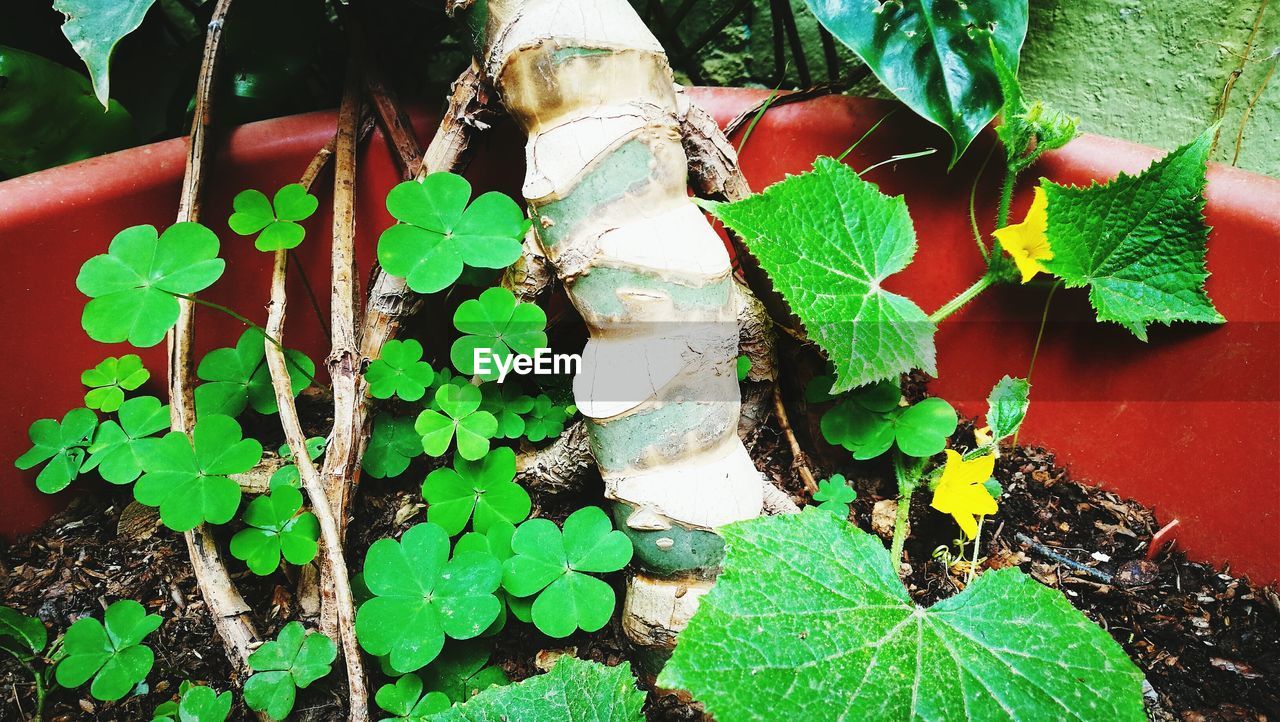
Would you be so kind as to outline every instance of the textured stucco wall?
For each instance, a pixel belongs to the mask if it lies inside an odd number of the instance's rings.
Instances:
[[[1031,0],[1031,25],[1023,57],[1022,78],[1029,94],[1081,117],[1083,129],[1169,149],[1194,137],[1214,119],[1219,102],[1244,53],[1262,0]],[[696,42],[720,18],[732,13],[733,19],[699,51],[673,52],[675,64],[690,80],[711,84],[753,84],[771,86],[777,82],[770,0],[695,0],[680,22],[663,22],[688,0],[632,0],[671,51],[673,36],[685,47]],[[1269,4],[1252,50],[1229,94],[1216,159],[1232,163],[1241,119],[1280,52],[1280,0]],[[1238,166],[1280,177],[1280,71],[1276,71],[1252,110],[1240,144]],[[815,21],[801,0],[791,0],[812,80],[820,82],[828,79]],[[841,72],[845,77],[858,62],[840,46]],[[798,84],[796,60],[787,53],[787,84]],[[854,92],[880,92],[872,85],[863,83]]]

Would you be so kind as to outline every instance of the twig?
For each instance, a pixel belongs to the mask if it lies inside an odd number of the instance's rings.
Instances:
[[[838,87],[833,85],[824,83],[805,88],[801,90],[778,94],[776,97],[770,96],[751,107],[743,110],[724,127],[724,136],[731,137],[746,123],[762,111],[776,108],[786,105],[810,100],[838,92]]]
[[[1116,583],[1114,577],[1099,570],[1074,560],[1031,538],[1022,532],[1018,532],[1014,537],[1018,542],[1045,557],[1078,572],[1094,578],[1109,586]]]
[[[247,658],[257,639],[257,634],[249,614],[250,609],[238,592],[222,560],[216,544],[205,525],[201,525],[183,534],[196,581],[213,623],[233,665],[242,670],[247,667]],[[208,27],[196,93],[196,102],[176,222],[192,222],[198,220],[208,154],[208,133],[212,119],[215,84],[224,23],[232,0],[218,0]],[[194,302],[179,299],[179,318],[168,336],[169,377],[168,381],[172,429],[190,435],[195,425],[195,410],[192,385],[194,324]]]
[[[789,445],[793,457],[792,464],[793,469],[799,474],[806,488],[811,494],[818,491],[818,485],[807,463],[807,456],[801,447],[790,423],[782,396],[780,387],[775,386],[773,399],[775,414],[780,428]]]
[[[326,570],[330,573],[325,583],[320,585],[321,599],[329,599],[336,611],[338,639],[342,647],[348,682],[350,720],[367,720],[367,694],[359,649],[354,635],[354,607],[342,543],[331,505],[319,473],[306,448],[306,436],[301,426],[291,387],[286,357],[279,347],[265,342],[266,357],[279,410],[280,421],[299,473],[302,485],[311,501],[311,506],[320,527]],[[286,278],[288,259],[287,249],[275,253],[267,326],[269,332],[277,338],[282,338],[287,307]]]

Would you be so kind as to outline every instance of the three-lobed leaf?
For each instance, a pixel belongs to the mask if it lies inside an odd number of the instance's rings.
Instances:
[[[597,507],[585,507],[566,517],[562,529],[546,518],[532,519],[520,525],[511,539],[512,556],[503,563],[503,586],[514,597],[526,598],[536,595],[532,602],[531,619],[537,628],[551,637],[564,638],[578,629],[592,632],[601,629],[612,615],[615,603],[615,592],[607,583],[590,575],[618,571],[631,560],[633,549],[631,541],[623,532],[614,530],[608,515]]]
[[[465,266],[496,269],[507,267],[520,256],[522,239],[530,225],[519,206],[507,196],[496,192],[485,193],[470,203],[471,187],[464,177],[439,171],[420,181],[407,181],[394,187],[387,196],[387,209],[400,223],[386,230],[379,239],[377,251],[379,262],[388,273],[405,279],[409,287],[419,293],[431,293],[442,290],[457,281]]]
[[[262,445],[254,439],[243,439],[240,425],[229,416],[211,415],[197,420],[191,438],[175,431],[141,446],[138,454],[144,473],[134,486],[134,498],[142,504],[159,507],[161,522],[174,531],[187,531],[202,523],[223,524],[233,517],[241,499],[241,485],[227,477],[233,474],[244,473],[257,464],[263,453]]]
[[[539,394],[533,401],[524,420],[524,437],[533,443],[537,443],[558,437],[564,430],[565,424],[569,417],[569,412],[566,406],[557,404],[546,394]]]
[[[305,230],[298,222],[311,216],[318,207],[318,199],[309,193],[302,184],[294,183],[280,188],[271,201],[260,191],[252,189],[241,192],[233,200],[234,211],[227,223],[238,235],[257,235],[255,246],[259,251],[270,252],[292,249],[298,246],[305,237]]]
[[[413,339],[387,341],[384,345],[379,358],[370,363],[365,373],[370,395],[379,399],[388,399],[396,396],[406,401],[417,401],[423,397],[435,378],[435,372],[428,363],[422,360],[423,350],[421,343]]]
[[[913,301],[883,289],[885,280],[908,266],[916,249],[915,232],[903,198],[886,196],[850,168],[830,158],[821,157],[810,172],[788,178],[738,202],[714,205],[712,212],[741,237],[793,311],[803,323],[810,339],[820,346],[835,368],[836,378],[832,394],[893,377],[916,368],[936,375],[934,325]]]
[[[220,348],[212,350],[202,358],[197,368],[197,377],[206,382],[196,387],[194,394],[198,414],[220,414],[234,417],[239,415],[248,407],[261,414],[274,414],[279,410],[266,359],[265,347],[266,339],[262,332],[254,328],[248,328],[242,334],[233,348]],[[290,349],[285,352],[291,392],[295,396],[309,385],[315,373],[315,364],[302,352]]]
[[[395,682],[386,684],[379,688],[375,695],[375,701],[380,708],[394,716],[385,718],[381,722],[399,721],[412,722],[424,722],[437,713],[448,709],[452,703],[444,693],[431,691],[423,695],[423,682],[418,675],[410,673],[399,677]]]
[[[43,462],[48,462],[36,477],[36,486],[40,491],[51,494],[62,490],[78,477],[85,459],[86,449],[92,441],[98,425],[97,416],[88,408],[78,408],[68,412],[60,422],[53,419],[39,419],[29,427],[29,438],[34,446],[15,460],[15,466],[25,471]]]
[[[430,472],[422,486],[422,495],[428,503],[427,520],[439,525],[451,536],[459,534],[470,520],[475,531],[484,535],[494,523],[501,521],[516,524],[526,519],[531,510],[532,504],[528,493],[514,481],[516,470],[516,458],[513,450],[505,447],[492,450],[477,462],[457,457],[452,468],[444,467]]]
[[[501,383],[485,383],[481,385],[482,397],[480,409],[491,413],[498,422],[498,429],[495,438],[517,439],[524,435],[526,424],[525,416],[533,410],[535,403],[534,398],[524,393],[519,384],[511,378]]]
[[[414,419],[407,417],[396,417],[383,413],[375,417],[368,447],[362,459],[362,468],[372,478],[389,478],[399,476],[408,468],[411,460],[424,452],[422,438],[414,428]]]
[[[1225,323],[1203,287],[1209,274],[1205,264],[1208,230],[1203,218],[1206,164],[1214,136],[1213,127],[1196,140],[1169,153],[1137,176],[1122,174],[1107,184],[1073,188],[1041,180],[1048,200],[1047,237],[1054,256],[1042,263],[1070,287],[1089,286],[1089,297],[1099,320],[1117,322],[1145,342],[1148,324],[1180,322]]]
[[[150,377],[150,373],[143,365],[139,356],[135,354],[128,354],[121,357],[108,357],[91,369],[84,371],[81,376],[81,382],[90,389],[85,396],[85,407],[109,413],[116,412],[124,401],[126,391],[135,390]]]
[[[937,719],[942,720],[1037,719],[1143,720],[1142,674],[1110,636],[1067,602],[1060,592],[1044,587],[1014,568],[986,572],[957,595],[923,609],[910,600],[880,540],[829,514],[808,511],[736,523],[722,529],[727,549],[724,571],[699,607],[658,680],[660,686],[688,690],[716,719]]]
[[[180,699],[176,702],[170,701],[159,705],[154,712],[152,722],[224,722],[230,714],[233,698],[232,692],[228,691],[220,694],[210,687],[189,684],[184,682],[181,687]]]
[[[170,407],[153,396],[142,396],[126,400],[117,411],[118,420],[109,420],[102,423],[88,449],[90,455],[82,469],[86,471],[96,469],[104,480],[114,484],[126,484],[135,481],[142,472],[140,449],[147,444],[152,436],[170,427]]]
[[[547,320],[545,312],[536,304],[517,302],[513,293],[506,288],[495,287],[485,290],[478,298],[465,301],[456,309],[453,319],[454,327],[463,334],[452,345],[449,356],[453,365],[462,375],[475,376],[487,381],[499,378],[498,363],[507,364],[514,353],[532,357],[538,349],[546,347],[547,337],[545,331]],[[481,367],[476,366],[477,355],[481,361]]]
[[[478,552],[460,553],[449,559],[450,546],[448,533],[436,524],[422,523],[408,529],[400,540],[382,539],[372,543],[366,555],[362,579],[373,597],[360,605],[356,618],[356,633],[361,646],[372,655],[388,655],[391,667],[400,672],[414,671],[433,661],[443,648],[445,637],[467,639],[479,636],[497,617],[502,607],[495,593],[502,582],[502,567],[493,556]]]
[[[423,450],[432,457],[442,456],[456,439],[457,451],[462,458],[469,460],[478,460],[488,453],[491,439],[498,433],[498,421],[491,413],[481,410],[482,392],[462,379],[441,385],[435,392],[434,399],[440,410],[427,409],[421,412],[415,423],[415,429],[421,439]]]
[[[149,347],[159,343],[178,318],[179,302],[175,294],[189,295],[204,290],[222,275],[226,263],[218,258],[219,242],[213,232],[198,223],[183,222],[172,225],[160,235],[154,226],[144,225],[127,228],[113,238],[106,253],[91,258],[82,265],[76,280],[77,288],[90,299],[82,314],[82,326],[93,340],[107,343],[126,341],[137,347]]]
[[[60,686],[70,689],[77,687],[92,679],[90,694],[97,700],[113,701],[123,697],[147,676],[155,659],[151,649],[141,644],[144,638],[161,625],[162,617],[147,613],[140,603],[130,600],[120,600],[107,607],[102,622],[89,617],[79,619],[70,626],[64,636],[62,646],[65,655],[55,670],[55,678]]]
[[[303,505],[302,493],[292,486],[280,485],[249,503],[242,517],[247,526],[232,537],[229,549],[234,557],[243,561],[254,574],[265,576],[276,570],[282,557],[291,564],[300,565],[310,562],[318,553],[319,524],[315,515],[310,512],[299,513]]]
[[[245,702],[251,709],[264,712],[274,720],[284,720],[292,710],[296,697],[296,689],[303,689],[329,673],[337,652],[335,642],[319,632],[308,632],[300,622],[293,621],[283,627],[275,640],[265,643],[247,658],[248,666],[256,672],[245,682],[243,691]]]
[[[888,401],[888,396],[878,399],[873,396],[855,393],[825,412],[819,424],[824,437],[830,443],[843,446],[852,453],[855,459],[863,460],[876,458],[895,446],[906,455],[919,458],[929,457],[942,451],[958,424],[958,417],[953,407],[946,401],[938,398],[927,398],[911,406],[901,407],[895,403],[890,409],[882,411],[868,405],[877,401]]]

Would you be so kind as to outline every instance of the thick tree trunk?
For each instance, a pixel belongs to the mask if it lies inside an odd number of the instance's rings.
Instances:
[[[762,513],[762,480],[737,435],[740,395],[735,370],[738,335],[730,261],[720,240],[687,194],[687,161],[678,124],[678,104],[664,50],[625,0],[462,0],[478,48],[478,63],[512,116],[528,134],[524,194],[533,211],[538,241],[591,333],[575,388],[576,403],[586,417],[591,448],[615,508],[615,520],[635,541],[638,572],[629,582],[623,624],[634,643],[657,652],[669,650],[719,569],[723,545],[715,529]]]

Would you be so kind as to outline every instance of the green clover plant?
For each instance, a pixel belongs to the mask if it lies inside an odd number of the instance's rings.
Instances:
[[[228,224],[233,231],[242,236],[258,234],[254,245],[259,251],[270,252],[296,248],[305,237],[305,230],[298,222],[308,218],[318,209],[318,199],[309,193],[303,185],[295,183],[279,188],[271,202],[261,191],[250,189],[237,194],[233,200],[234,213],[229,217]]]
[[[400,541],[385,538],[374,542],[367,551],[363,573],[364,583],[373,596],[359,606],[355,624],[359,644],[372,655],[389,655],[390,667],[399,672],[414,671],[432,662],[443,648],[445,638],[468,639],[480,635],[500,614],[501,604],[495,594],[502,582],[503,568],[493,556],[478,552],[465,552],[449,558],[449,536],[443,528],[429,522],[415,525],[405,532]]]
[[[405,417],[394,417],[386,413],[375,416],[368,446],[362,460],[362,469],[372,478],[390,478],[398,476],[407,469],[412,459],[423,454],[423,440],[414,427],[414,419]]]
[[[272,474],[268,484],[269,488],[274,489],[277,485],[290,486],[296,489],[301,489],[300,472],[291,449],[286,443],[278,449],[278,456],[284,460],[293,462],[280,467]],[[314,462],[325,452],[327,441],[324,437],[310,437],[304,441],[309,458]]]
[[[161,616],[147,613],[140,603],[130,600],[118,600],[106,609],[102,623],[90,617],[80,618],[68,628],[62,643],[64,654],[55,671],[55,680],[68,690],[77,687],[92,679],[89,692],[94,698],[103,701],[114,701],[123,697],[148,675],[154,661],[154,654],[150,648],[142,644],[142,640],[162,624]]]
[[[824,437],[830,444],[843,446],[860,460],[876,458],[895,446],[906,455],[920,458],[929,457],[942,451],[958,424],[958,416],[950,404],[940,398],[929,398],[909,406],[899,405],[901,396],[896,381],[885,381],[853,391],[822,415],[820,427]]]
[[[179,688],[179,701],[168,701],[157,706],[151,722],[225,722],[230,713],[234,697],[230,691],[219,694],[212,688],[184,681]]]
[[[514,555],[503,563],[503,586],[514,597],[533,598],[530,617],[537,628],[551,637],[564,638],[579,628],[590,633],[601,629],[612,615],[616,602],[612,586],[590,574],[601,574],[620,570],[631,560],[633,549],[631,541],[624,533],[614,530],[608,515],[597,507],[586,507],[571,514],[560,529],[548,519],[532,519],[520,525],[510,541]]]
[[[430,472],[422,486],[422,495],[428,503],[427,521],[440,525],[451,536],[459,534],[470,520],[475,531],[484,534],[497,520],[515,524],[527,518],[532,506],[529,494],[515,482],[516,464],[515,452],[508,448],[493,449],[477,462],[456,457],[452,468],[444,467]]]
[[[510,683],[510,679],[500,666],[486,666],[490,659],[490,643],[479,640],[450,643],[441,655],[425,669],[423,680],[424,688],[427,692],[443,694],[452,703],[464,703],[479,692],[494,686],[502,686]]]
[[[137,347],[150,347],[160,342],[177,321],[179,313],[179,296],[197,293],[212,285],[223,273],[225,262],[218,258],[219,243],[212,231],[196,223],[185,222],[172,225],[161,235],[150,225],[129,227],[115,236],[106,253],[89,259],[81,268],[76,280],[77,288],[90,299],[82,314],[82,326],[93,340],[108,343],[126,341]]]
[[[539,394],[534,400],[532,407],[525,419],[525,426],[524,437],[531,442],[536,443],[557,437],[563,432],[566,423],[571,414],[568,406],[555,403],[548,394]]]
[[[522,239],[530,226],[519,206],[507,196],[496,192],[485,193],[470,203],[471,186],[463,177],[450,173],[431,173],[421,181],[408,181],[395,186],[387,196],[387,209],[400,223],[384,231],[378,242],[377,259],[388,273],[406,279],[408,286],[417,293],[432,293],[442,290],[457,281],[465,266],[495,269],[505,268],[520,256]]]
[[[847,518],[850,510],[850,503],[857,498],[857,494],[842,474],[834,474],[828,479],[818,482],[818,491],[813,494],[813,500],[819,502],[818,508],[833,513],[842,518]]]
[[[247,661],[254,674],[245,682],[243,692],[246,705],[251,709],[264,712],[273,720],[284,720],[293,709],[297,689],[304,689],[329,673],[337,652],[335,643],[320,632],[308,632],[300,622],[293,621],[283,627],[275,640],[267,642],[249,655]]]
[[[230,542],[230,551],[234,557],[243,561],[254,574],[265,576],[278,569],[281,559],[295,565],[303,565],[314,559],[318,551],[319,524],[315,515],[310,512],[299,513],[303,505],[302,493],[292,486],[280,485],[273,488],[270,493],[259,497],[248,504],[242,516],[247,527],[234,535]]]
[[[138,456],[144,473],[134,486],[134,497],[140,503],[159,508],[161,522],[174,531],[188,531],[201,523],[222,524],[233,518],[241,498],[240,485],[227,476],[246,472],[258,463],[263,451],[261,444],[254,439],[243,439],[240,425],[229,416],[211,415],[197,420],[191,438],[175,431],[140,447]]]
[[[418,675],[410,673],[399,677],[394,683],[385,684],[378,689],[375,695],[375,701],[381,709],[393,716],[385,718],[380,722],[402,721],[407,722],[424,722],[437,713],[447,710],[453,704],[445,694],[433,691],[423,694],[423,682]]]
[[[197,377],[206,382],[195,387],[195,399],[198,415],[216,414],[237,417],[248,407],[261,414],[274,414],[279,410],[265,355],[265,336],[258,329],[248,328],[241,335],[234,348],[219,348],[211,351],[202,358],[197,368]],[[312,382],[315,372],[315,365],[304,353],[288,349],[285,353],[290,380],[291,391],[295,397]]]
[[[458,454],[465,459],[474,461],[480,459],[489,451],[490,441],[498,431],[498,420],[490,413],[479,409],[482,398],[481,390],[462,379],[439,387],[433,397],[442,411],[427,409],[421,412],[415,423],[415,429],[421,438],[424,451],[432,457],[440,457],[448,450],[456,437]]]
[[[85,458],[87,448],[91,443],[98,425],[98,420],[94,412],[86,408],[77,408],[66,413],[61,422],[53,419],[39,419],[31,425],[28,433],[33,446],[13,462],[18,469],[29,470],[39,464],[47,462],[36,478],[36,486],[42,492],[52,494],[62,490],[78,477]]]
[[[416,339],[390,340],[384,344],[380,358],[371,362],[365,372],[370,395],[379,399],[389,399],[395,396],[406,401],[417,401],[423,397],[434,379],[435,373],[429,364],[423,361],[423,347]]]
[[[454,545],[452,555],[456,557],[471,552],[480,553],[494,557],[501,565],[512,556],[511,539],[516,529],[512,523],[500,519],[492,522],[485,532],[472,531],[464,534],[457,539]],[[518,619],[525,622],[531,621],[527,611],[528,604],[516,603],[504,588],[495,592],[502,605],[499,615],[480,636],[484,637],[491,636],[502,630],[506,625],[508,609],[516,613],[516,607],[520,607],[520,613],[516,614]],[[432,665],[432,669],[436,669],[443,661]],[[446,649],[445,659],[449,657]]]
[[[517,302],[511,290],[500,287],[486,289],[478,298],[465,301],[456,309],[453,319],[454,327],[464,335],[454,341],[450,351],[450,361],[462,375],[475,376],[487,381],[496,380],[500,377],[499,364],[509,364],[513,354],[534,355],[537,350],[547,346],[546,324],[547,318],[545,313],[537,304]],[[475,363],[477,354],[487,358],[482,371],[478,370]]]
[[[81,376],[82,383],[90,389],[85,396],[85,407],[111,413],[119,409],[125,398],[125,391],[131,391],[136,389],[149,379],[150,373],[143,365],[139,356],[135,354],[128,354],[121,357],[108,357],[91,369],[84,371]]]
[[[509,379],[501,383],[488,382],[481,385],[482,397],[480,409],[491,413],[498,421],[498,429],[494,438],[505,439],[517,439],[524,435],[526,423],[524,416],[530,413],[534,406],[534,399],[525,393],[514,379]]]
[[[170,407],[153,396],[142,396],[126,400],[117,411],[118,420],[107,420],[100,425],[88,450],[90,454],[82,469],[88,471],[96,468],[103,479],[114,484],[125,484],[134,482],[142,472],[140,449],[148,443],[154,435],[170,427]]]

